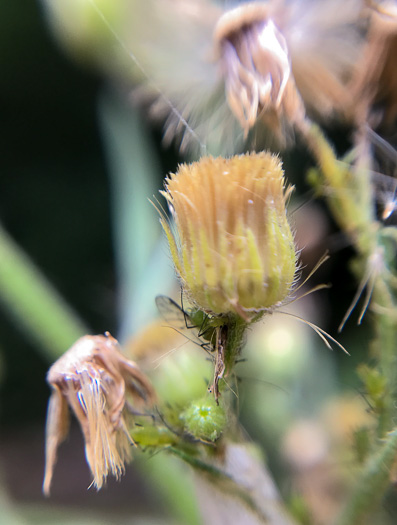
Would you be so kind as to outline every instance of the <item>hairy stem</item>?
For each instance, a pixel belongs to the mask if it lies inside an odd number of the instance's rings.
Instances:
[[[371,190],[370,177],[365,161],[357,163],[354,169],[347,163],[340,161],[319,127],[306,120],[301,126],[300,130],[321,171],[323,186],[322,190],[327,198],[328,205],[337,223],[349,236],[359,254],[367,257],[373,252],[377,227],[374,216],[373,199]]]
[[[378,452],[370,458],[365,466],[361,475],[355,485],[355,488],[348,501],[335,523],[338,525],[363,525],[370,516],[373,511],[375,511],[390,483],[390,470],[397,453],[397,429],[389,433],[385,442]]]
[[[364,285],[369,293],[368,300],[372,299],[378,310],[374,307],[373,323],[376,335],[374,346],[378,362],[378,370],[385,384],[377,410],[378,420],[378,438],[388,438],[383,445],[374,447],[374,452],[369,458],[341,515],[336,522],[340,525],[362,525],[369,514],[374,511],[381,500],[390,482],[389,473],[397,452],[397,430],[387,434],[395,424],[396,411],[396,392],[397,362],[395,351],[396,324],[395,307],[391,286],[387,279],[390,263],[383,237],[386,228],[378,223],[374,211],[374,199],[370,176],[370,159],[364,155],[357,159],[354,166],[340,162],[319,128],[305,121],[301,130],[318,163],[321,173],[320,181],[325,187],[323,193],[327,198],[330,209],[341,228],[349,237],[363,264],[359,265],[360,270],[365,269],[366,281]]]

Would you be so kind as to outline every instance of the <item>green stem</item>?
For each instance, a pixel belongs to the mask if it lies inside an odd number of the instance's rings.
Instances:
[[[165,501],[167,507],[174,516],[177,523],[182,523],[186,525],[199,525],[202,523],[197,500],[195,496],[194,485],[192,477],[186,470],[184,464],[178,461],[173,456],[160,453],[158,454],[153,454],[148,461],[143,462],[144,474],[148,482],[148,486],[154,487],[156,491]]]
[[[359,253],[367,258],[373,252],[374,242],[377,228],[374,215],[373,204],[369,171],[366,166],[357,166],[353,169],[349,164],[340,161],[319,127],[307,120],[303,123],[299,129],[318,164],[322,174],[326,188],[324,192],[327,198],[328,205],[335,219],[343,231],[348,234]]]
[[[386,384],[378,413],[378,437],[383,438],[387,435],[387,441],[371,455],[345,508],[336,523],[340,525],[362,525],[368,514],[374,511],[381,500],[389,484],[389,473],[397,452],[397,429],[386,435],[395,421],[396,411],[395,394],[396,390],[397,364],[395,349],[396,321],[392,314],[395,310],[390,287],[384,276],[389,272],[385,246],[382,240],[383,229],[376,221],[373,204],[374,200],[370,177],[369,160],[365,155],[358,159],[363,165],[350,166],[339,161],[319,128],[306,121],[300,128],[319,165],[323,181],[327,188],[326,195],[330,209],[341,228],[348,234],[360,257],[365,261],[367,280],[364,284],[369,292],[373,292],[373,301],[385,312],[374,315],[374,325],[376,333],[375,344],[377,348],[379,363],[379,371]]]
[[[338,518],[335,522],[338,525],[363,525],[380,503],[390,483],[390,470],[397,454],[397,430],[395,430],[387,435],[387,440],[380,450],[374,456],[370,457],[360,477],[356,483],[355,488],[347,504]]]
[[[340,162],[320,129],[308,121],[301,126],[301,130],[319,165],[323,179],[328,189],[326,194],[329,207],[335,219],[343,230],[348,234],[360,257],[366,262],[368,281],[365,285],[369,291],[373,286],[373,295],[376,303],[389,310],[393,311],[393,303],[388,286],[383,277],[381,266],[388,265],[385,261],[382,237],[383,229],[376,220],[373,209],[373,192],[370,179],[370,172],[367,165],[369,161],[363,155],[361,165],[353,167],[348,164]],[[396,324],[388,315],[375,315],[374,324],[377,335],[375,342],[378,352],[380,372],[386,379],[387,386],[384,397],[382,409],[379,414],[378,431],[378,436],[382,437],[390,430],[395,414],[395,387],[397,373],[396,369],[397,365],[394,344]],[[358,270],[362,271],[362,264]]]
[[[378,240],[379,252],[382,258],[381,274],[376,277],[373,296],[375,304],[378,308],[375,319],[376,323],[376,333],[377,337],[376,341],[379,360],[380,371],[386,380],[386,388],[384,404],[384,417],[380,429],[383,433],[381,437],[392,428],[393,424],[396,420],[397,412],[397,357],[395,348],[397,327],[397,319],[395,291],[397,282],[395,274],[395,250],[397,243],[397,229],[394,227],[383,227],[379,232]]]
[[[396,415],[396,391],[397,369],[397,358],[395,350],[396,336],[396,319],[386,313],[384,314],[377,314],[375,318],[376,336],[375,344],[379,358],[379,366],[381,374],[386,380],[386,388],[382,404],[383,404],[378,423],[378,433],[379,437],[383,437],[392,428]],[[374,295],[375,302],[391,312],[393,308],[388,291],[387,286],[380,275],[376,280]]]
[[[234,498],[239,500],[250,509],[253,515],[260,519],[264,518],[250,494],[242,485],[237,484],[233,478],[227,473],[223,471],[219,468],[201,459],[185,453],[179,449],[175,448],[170,448],[169,451],[190,465],[193,469],[202,473],[208,476],[208,480],[218,488]]]
[[[28,257],[16,244],[0,225],[0,300],[9,314],[15,319],[17,323],[35,343],[48,361],[54,361],[80,337],[89,331],[86,328],[76,315]]]
[[[109,93],[101,97],[100,104],[100,117],[105,149],[108,157],[114,230],[115,259],[118,278],[120,324],[117,337],[121,342],[125,341],[156,316],[155,297],[159,292],[165,293],[170,292],[174,283],[174,277],[163,235],[159,241],[160,227],[157,215],[149,201],[157,194],[160,170],[144,121],[137,109]]]
[[[234,316],[230,318],[228,325],[228,333],[227,342],[225,350],[225,360],[226,372],[231,373],[241,352],[242,347],[244,342],[244,338],[248,325],[248,323],[239,316]]]
[[[219,523],[262,523],[270,525],[295,525],[295,521],[290,517],[284,508],[277,490],[256,448],[245,443],[232,443],[224,442],[222,449],[217,453],[209,455],[205,458],[190,455],[174,447],[168,450],[193,467],[196,477],[196,485],[204,522]]]

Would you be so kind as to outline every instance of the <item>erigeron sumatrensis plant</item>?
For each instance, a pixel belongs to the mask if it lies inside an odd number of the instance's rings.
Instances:
[[[224,13],[211,10],[213,56],[203,67],[208,69],[208,90],[199,91],[207,79],[197,86],[189,83],[196,75],[186,75],[186,83],[168,84],[163,75],[169,64],[156,63],[150,72],[160,80],[147,88],[160,87],[160,96],[153,110],[162,114],[171,112],[167,134],[173,139],[179,127],[184,129],[188,141],[209,137],[220,120],[222,128],[235,137],[236,123],[245,138],[259,122],[264,122],[275,135],[282,136],[285,127],[294,127],[306,141],[319,165],[319,172],[311,174],[315,184],[325,187],[335,219],[351,240],[366,266],[360,292],[368,285],[368,293],[363,314],[373,296],[373,311],[378,314],[380,370],[362,370],[363,381],[378,418],[378,437],[387,441],[373,457],[380,476],[371,478],[371,468],[364,472],[355,495],[338,523],[357,523],[387,484],[387,476],[379,466],[391,464],[397,445],[397,435],[391,424],[395,415],[395,360],[391,343],[395,330],[394,321],[395,301],[390,289],[393,265],[388,244],[396,237],[394,229],[388,229],[379,224],[373,212],[373,194],[368,168],[339,161],[321,131],[311,123],[306,114],[308,108],[327,117],[334,113],[354,114],[355,122],[366,123],[373,103],[385,91],[390,100],[391,116],[396,115],[390,71],[392,52],[385,46],[393,44],[397,27],[393,10],[384,10],[376,3],[346,2],[325,2],[318,9],[313,2],[305,19],[305,2],[251,2]],[[206,157],[199,162],[181,167],[177,174],[169,176],[164,194],[175,219],[175,227],[162,215],[162,223],[170,245],[172,257],[186,298],[190,303],[189,316],[198,327],[214,360],[214,375],[209,388],[214,397],[200,397],[180,412],[178,429],[201,443],[216,443],[229,423],[225,404],[227,384],[242,348],[245,328],[287,301],[293,292],[297,266],[296,251],[285,208],[290,189],[286,190],[279,160],[265,153],[227,159]],[[226,96],[212,118],[205,102],[214,92],[214,70],[219,74]],[[355,72],[351,75],[363,39],[358,37],[357,22],[361,16],[369,21],[370,27],[367,49]],[[162,437],[167,446],[180,446],[179,435],[170,427]],[[161,442],[159,435],[153,437],[143,428],[131,432],[147,443]],[[380,78],[388,89],[373,89]],[[371,23],[380,17],[386,17],[386,25]],[[164,2],[162,8],[182,3]],[[144,66],[150,70],[150,56]],[[363,504],[362,494],[370,496]],[[374,68],[372,61],[381,56]],[[189,123],[203,133],[196,133]]]
[[[253,153],[228,159],[205,157],[196,163],[181,166],[178,173],[170,175],[166,182],[166,190],[161,192],[168,202],[175,220],[173,225],[161,211],[161,221],[169,242],[172,256],[184,294],[191,306],[186,316],[200,329],[202,345],[213,357],[214,369],[208,393],[169,408],[166,401],[159,400],[160,419],[153,412],[150,421],[139,419],[139,427],[135,427],[129,397],[133,407],[150,410],[156,395],[149,381],[136,365],[121,354],[116,340],[109,335],[83,337],[50,368],[47,379],[53,390],[48,409],[46,444],[46,470],[43,488],[45,493],[49,492],[58,447],[67,433],[68,403],[81,425],[86,445],[86,455],[93,477],[93,483],[99,490],[110,473],[118,478],[124,470],[124,463],[130,459],[129,445],[137,443],[143,447],[172,448],[175,454],[183,453],[185,461],[195,456],[193,443],[215,445],[231,424],[231,407],[227,395],[236,362],[241,353],[247,327],[286,303],[291,297],[297,277],[298,256],[287,214],[286,203],[291,191],[286,185],[280,159],[269,153]],[[178,305],[164,298],[159,304]],[[324,338],[322,330],[315,327],[316,332]]]

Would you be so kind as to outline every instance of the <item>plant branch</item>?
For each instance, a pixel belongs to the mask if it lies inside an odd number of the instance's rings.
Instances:
[[[390,483],[390,471],[397,453],[397,428],[389,433],[385,442],[378,452],[374,456],[370,457],[360,476],[350,497],[345,507],[335,522],[338,525],[362,525],[374,510],[375,511]]]
[[[32,339],[48,361],[53,361],[61,355],[79,338],[88,332],[87,328],[24,252],[17,245],[0,225],[0,299],[6,310],[16,321],[19,327],[24,330],[28,337]]]

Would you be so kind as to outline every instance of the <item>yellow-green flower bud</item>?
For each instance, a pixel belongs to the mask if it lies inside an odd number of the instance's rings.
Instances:
[[[230,159],[206,157],[195,163],[182,165],[176,174],[171,174],[166,182],[166,191],[161,192],[167,200],[175,218],[175,231],[162,215],[161,221],[168,238],[174,263],[189,299],[206,312],[221,315],[236,313],[248,319],[248,312],[256,312],[275,306],[287,298],[293,285],[296,269],[296,253],[293,236],[287,219],[286,203],[290,190],[285,188],[283,171],[278,157],[265,152],[231,157]]]
[[[212,395],[206,395],[206,396],[192,403],[188,409],[182,414],[181,418],[184,422],[185,428],[190,434],[196,438],[211,441],[216,441],[221,435],[227,423],[227,418],[224,407],[218,404]]]

